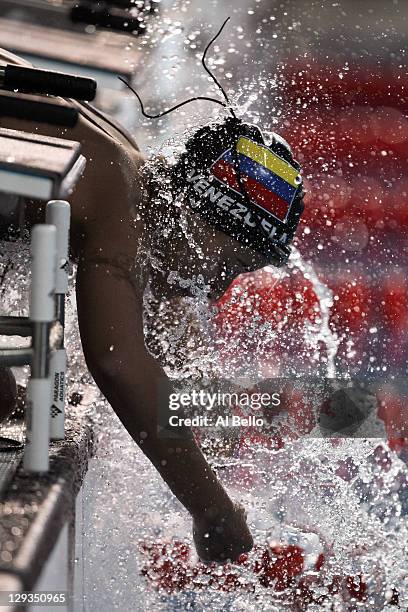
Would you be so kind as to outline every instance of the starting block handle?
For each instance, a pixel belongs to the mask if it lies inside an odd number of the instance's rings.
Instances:
[[[24,468],[31,472],[44,472],[48,470],[49,464],[50,410],[52,395],[52,382],[49,372],[49,331],[50,325],[54,319],[55,307],[56,256],[57,250],[57,229],[52,225],[43,224],[34,226],[32,231],[31,246],[32,261],[31,266],[30,318],[33,323],[33,356],[31,366],[31,376],[28,386],[27,417],[27,441],[24,454]]]
[[[51,396],[51,386],[49,378],[30,378],[28,383],[26,400],[27,406],[27,427],[23,466],[26,471],[33,472],[46,472],[49,468],[49,431],[50,427],[49,408]]]
[[[55,226],[57,231],[57,263],[55,294],[66,294],[68,290],[69,256],[69,243],[70,221],[70,206],[68,202],[61,200],[53,200],[47,203],[46,212],[46,223],[50,224]]]
[[[87,77],[81,77],[76,75],[18,65],[8,64],[0,68],[0,87],[10,91],[18,90],[24,93],[58,96],[80,100],[93,101],[96,95],[97,84],[95,80]]]
[[[32,261],[31,265],[32,277],[31,281],[30,304],[29,308],[31,321],[35,323],[50,323],[54,320],[55,306],[55,275],[57,244],[57,229],[51,225],[42,224],[34,226],[32,231],[31,246]]]
[[[68,289],[69,257],[70,206],[68,202],[61,200],[53,200],[48,203],[46,209],[46,221],[57,228],[57,259],[56,282],[56,317],[64,326],[64,299]],[[52,401],[50,405],[50,440],[59,440],[64,439],[66,380],[67,358],[65,349],[62,342],[61,347],[51,353],[50,362],[50,374],[52,382]]]
[[[52,351],[50,358],[50,375],[52,387],[52,397],[50,413],[50,440],[62,440],[65,436],[64,426],[65,422],[65,406],[67,357],[65,348]]]

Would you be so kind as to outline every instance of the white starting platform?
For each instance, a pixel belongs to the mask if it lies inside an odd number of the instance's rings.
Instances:
[[[27,435],[24,457],[24,466],[27,471],[44,472],[48,471],[48,452],[49,440],[64,439],[64,413],[66,357],[64,345],[64,323],[65,295],[68,289],[70,206],[63,198],[68,196],[81,176],[85,166],[85,159],[80,153],[80,145],[76,142],[30,134],[12,130],[0,129],[0,193],[35,200],[48,200],[45,223],[34,226],[31,237],[31,282],[29,317],[16,317],[4,315],[0,317],[0,335],[31,337],[31,346],[22,348],[0,348],[0,366],[7,367],[30,365],[31,374],[27,391]],[[57,339],[51,344],[51,331]]]
[[[2,610],[38,610],[37,606],[27,605],[22,607],[14,595],[29,591],[56,590],[66,603],[47,609],[74,610],[70,600],[77,572],[75,560],[81,539],[75,529],[77,513],[81,506],[79,493],[93,445],[92,427],[79,409],[73,408],[65,419],[66,352],[64,346],[65,295],[68,289],[70,206],[66,200],[81,177],[85,166],[79,143],[0,128],[0,213],[11,222],[18,214],[15,209],[22,200],[47,203],[45,222],[35,225],[31,232],[31,274],[28,317],[16,317],[0,313],[0,336],[16,337],[16,346],[0,349],[0,367],[30,366],[30,373],[24,406],[26,435],[23,441],[21,422],[12,420],[2,428],[3,442],[9,440],[0,453],[0,605]],[[25,346],[18,346],[19,338],[25,338]]]

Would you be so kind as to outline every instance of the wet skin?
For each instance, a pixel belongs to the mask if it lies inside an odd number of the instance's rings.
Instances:
[[[193,518],[195,544],[203,560],[222,562],[229,558],[233,560],[252,547],[253,542],[242,509],[234,504],[215,475],[192,437],[175,440],[158,436],[156,412],[157,385],[162,383],[164,374],[160,366],[146,350],[143,329],[143,299],[144,282],[135,283],[138,270],[138,243],[146,228],[143,221],[135,222],[132,209],[150,205],[140,170],[144,160],[136,146],[129,143],[120,132],[86,110],[88,118],[81,116],[76,128],[68,129],[2,118],[0,126],[79,141],[87,161],[85,173],[70,199],[72,211],[70,247],[72,259],[77,263],[77,296],[78,322],[86,363],[98,386],[128,431]],[[203,269],[203,262],[188,249],[181,238],[178,245],[173,242],[166,255],[170,269],[175,260],[179,269],[187,275],[202,273],[210,287],[209,298],[217,299],[239,273],[264,266],[266,261],[254,252],[198,220],[194,228],[208,264]],[[25,217],[29,225],[41,220],[43,209],[32,202],[26,206]],[[156,290],[171,297],[174,290],[163,279],[157,279]]]

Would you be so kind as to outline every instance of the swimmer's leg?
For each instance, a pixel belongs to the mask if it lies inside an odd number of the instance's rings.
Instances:
[[[176,496],[193,517],[196,547],[202,559],[208,561],[236,560],[241,553],[251,549],[253,542],[242,509],[235,506],[211,469],[193,438],[177,440],[159,437],[157,433],[157,386],[164,375],[160,367],[146,350],[143,331],[142,300],[132,282],[113,265],[95,260],[85,246],[78,265],[77,282],[77,300],[79,324],[83,348],[88,367],[99,387],[130,434],[153,464]],[[106,245],[110,238],[105,234],[102,244]]]

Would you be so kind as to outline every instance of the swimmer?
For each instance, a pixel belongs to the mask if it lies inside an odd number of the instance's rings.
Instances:
[[[259,218],[249,217],[237,197],[224,196],[223,203],[217,210],[217,218],[207,218],[205,209],[198,212],[193,207],[199,199],[197,191],[194,203],[187,195],[183,212],[193,242],[200,245],[201,255],[180,228],[167,242],[164,235],[161,244],[163,270],[146,269],[146,261],[140,257],[140,244],[152,227],[161,227],[164,203],[157,207],[157,186],[142,169],[145,160],[131,136],[88,105],[76,104],[81,113],[77,126],[69,129],[1,117],[0,126],[78,141],[87,160],[85,172],[70,199],[72,212],[70,246],[72,259],[77,265],[76,287],[78,324],[86,363],[96,383],[127,430],[192,517],[195,546],[200,557],[205,562],[237,561],[241,553],[249,551],[253,545],[244,509],[232,501],[212,470],[192,436],[175,440],[159,436],[157,430],[157,388],[164,376],[163,369],[146,349],[143,319],[143,299],[146,283],[150,282],[156,296],[171,299],[180,295],[176,285],[167,283],[168,272],[176,270],[184,279],[202,274],[211,301],[219,298],[238,274],[261,268],[271,263],[269,249],[277,260],[287,257],[287,250],[269,238],[273,233],[266,219],[261,230]],[[242,127],[232,123],[227,132],[209,131],[216,136],[212,146],[225,148],[227,136],[235,143]],[[44,206],[27,202],[24,215],[27,226],[43,221]],[[183,158],[173,173],[175,187],[191,173]],[[177,220],[181,210],[166,199],[166,215]],[[1,51],[0,63],[25,63],[20,58]],[[207,127],[192,144],[201,152],[205,144],[200,136],[210,136]],[[256,128],[249,127],[245,135],[259,138]],[[10,389],[10,375],[3,372],[2,377],[8,377],[4,386]]]

